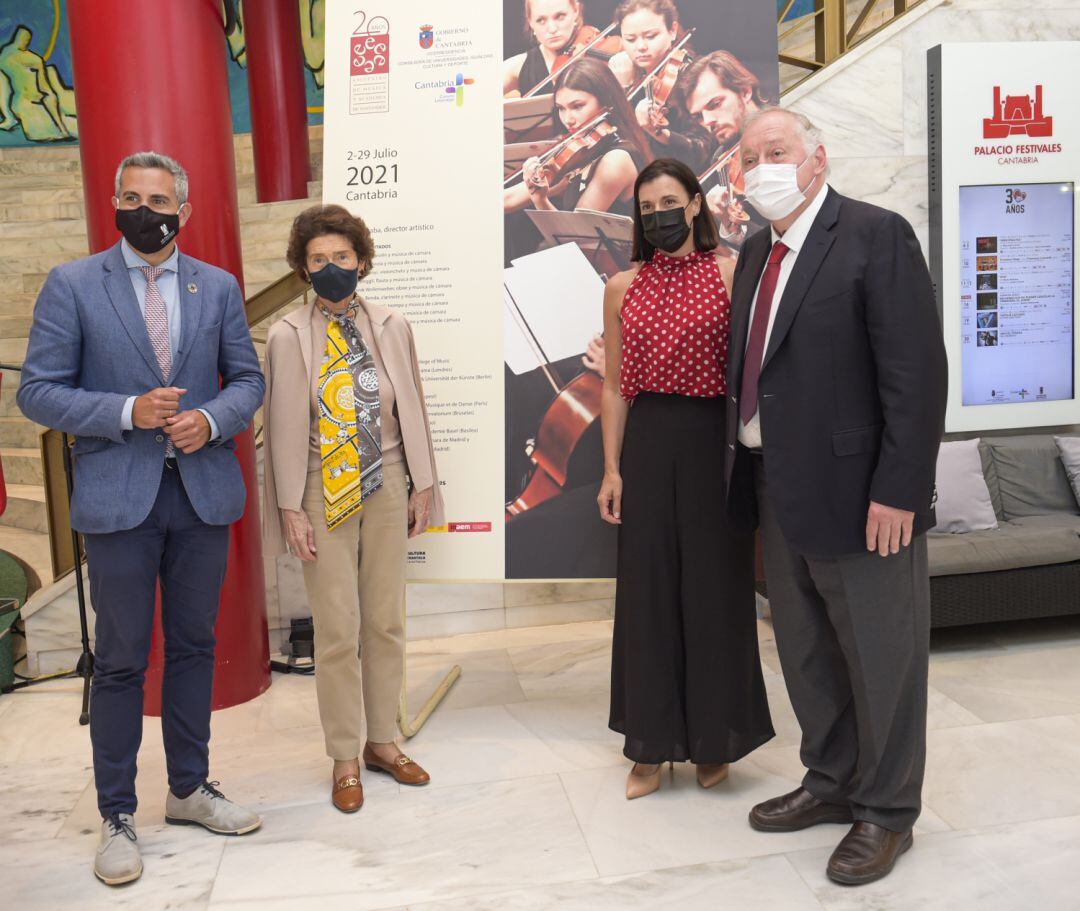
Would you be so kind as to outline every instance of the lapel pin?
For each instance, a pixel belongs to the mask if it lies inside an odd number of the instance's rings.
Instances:
[[[187,291],[192,294],[197,293],[198,287],[196,283],[190,282],[187,286]]]

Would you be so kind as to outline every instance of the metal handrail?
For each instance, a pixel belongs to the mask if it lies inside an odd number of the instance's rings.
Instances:
[[[781,72],[782,94],[791,90],[815,73],[876,34],[898,18],[921,4],[926,0],[889,0],[884,6],[892,8],[890,12],[879,8],[882,0],[859,0],[849,27],[849,6],[853,0],[814,0],[814,11],[793,20],[787,20],[795,1],[789,0],[778,13],[778,26],[779,62],[782,68]],[[793,81],[784,79],[784,67],[809,71]],[[812,36],[813,55],[809,57],[800,52]],[[880,21],[868,28],[867,23],[876,12],[882,16]]]

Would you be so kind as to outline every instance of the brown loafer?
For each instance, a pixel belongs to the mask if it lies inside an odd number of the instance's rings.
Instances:
[[[363,757],[365,766],[369,771],[386,773],[392,776],[398,783],[411,786],[421,786],[429,783],[430,777],[426,771],[403,753],[399,753],[392,763],[388,763],[375,754],[368,744],[364,746]]]
[[[783,796],[768,800],[753,807],[749,815],[749,823],[756,830],[769,832],[788,832],[800,830],[823,823],[852,823],[853,818],[849,807],[821,801],[801,787]]]
[[[913,846],[913,836],[911,830],[895,832],[869,822],[861,820],[856,822],[832,854],[827,867],[827,877],[833,881],[845,885],[861,885],[879,880],[890,873],[901,855]]]
[[[344,776],[334,783],[332,791],[332,803],[340,811],[344,813],[353,813],[359,810],[364,802],[364,796],[362,786],[358,776]]]

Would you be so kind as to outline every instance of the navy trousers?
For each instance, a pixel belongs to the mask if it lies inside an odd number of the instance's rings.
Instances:
[[[227,561],[229,525],[205,525],[193,509],[176,466],[167,462],[153,509],[141,524],[129,530],[84,536],[93,609],[96,615],[95,658],[90,707],[90,728],[98,805],[103,818],[115,813],[136,812],[136,762],[142,734],[143,686],[153,626],[156,586],[160,581],[165,652],[161,718],[169,784],[173,792],[184,797],[207,779],[215,638],[213,630]]]

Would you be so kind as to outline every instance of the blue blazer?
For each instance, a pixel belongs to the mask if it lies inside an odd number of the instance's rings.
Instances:
[[[136,527],[147,517],[154,504],[162,476],[166,437],[160,429],[122,431],[121,418],[126,399],[166,385],[186,388],[180,410],[202,408],[212,415],[219,429],[220,439],[189,455],[176,451],[179,471],[192,506],[203,521],[214,525],[231,524],[243,515],[246,494],[233,440],[250,422],[264,395],[264,381],[248,328],[240,289],[232,274],[182,254],[178,263],[178,287],[182,314],[181,337],[170,377],[162,377],[118,242],[105,252],[52,268],[37,300],[16,402],[30,420],[75,436],[74,492],[71,504],[71,526],[84,533],[107,533]]]

